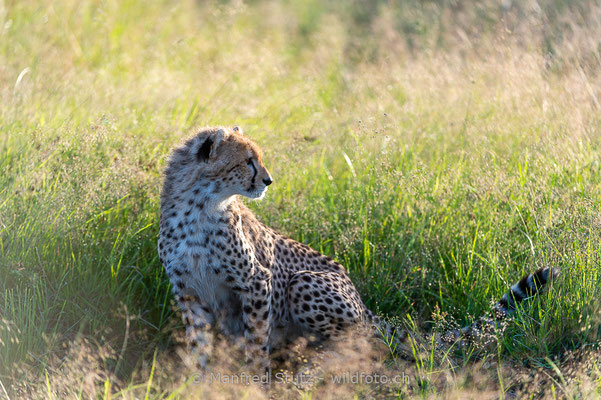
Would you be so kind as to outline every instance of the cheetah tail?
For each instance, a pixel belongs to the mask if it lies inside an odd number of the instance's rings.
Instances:
[[[528,299],[541,292],[549,282],[558,277],[559,269],[547,267],[526,275],[511,287],[494,306],[492,312],[487,316],[482,317],[470,325],[460,329],[449,330],[441,334],[436,341],[448,344],[474,342],[487,333],[492,333],[498,323],[506,319],[516,308],[517,304]],[[366,310],[367,321],[375,328],[376,335],[384,339],[389,345],[393,345],[399,352],[410,351],[407,342],[408,337],[418,340],[413,334],[384,320],[369,310]]]
[[[500,311],[507,314],[514,310],[517,304],[541,292],[547,284],[549,282],[559,276],[559,269],[555,268],[547,267],[545,268],[541,268],[532,273],[525,275],[522,279],[512,286],[508,292],[502,296],[502,297],[495,306],[494,311]]]
[[[526,275],[511,287],[509,291],[503,295],[499,301],[494,306],[491,313],[488,317],[482,317],[477,321],[468,326],[458,330],[445,334],[446,338],[446,342],[454,339],[473,338],[477,337],[483,333],[494,328],[496,322],[504,321],[516,308],[518,304],[540,293],[548,283],[559,276],[559,270],[555,268],[546,267],[539,269],[532,273]]]

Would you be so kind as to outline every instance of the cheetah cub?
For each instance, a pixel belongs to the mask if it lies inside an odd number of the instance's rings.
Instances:
[[[327,339],[341,333],[345,328],[362,323],[371,325],[401,341],[407,335],[396,331],[366,308],[343,266],[305,245],[283,235],[260,222],[238,197],[262,198],[273,180],[262,161],[262,150],[243,134],[241,128],[205,128],[171,153],[165,173],[161,201],[161,214],[158,247],[160,259],[169,277],[175,299],[181,308],[189,344],[195,351],[199,364],[204,367],[208,361],[213,345],[213,327],[231,337],[245,337],[247,359],[258,368],[269,368],[269,349],[282,338],[305,334]],[[497,303],[495,317],[484,320],[485,325],[501,317],[517,302],[539,290],[554,272],[547,267],[525,277]],[[450,336],[470,335],[470,331],[481,329],[481,321]]]

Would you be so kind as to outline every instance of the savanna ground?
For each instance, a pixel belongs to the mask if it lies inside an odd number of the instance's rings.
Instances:
[[[198,383],[198,376],[183,365],[178,354],[181,327],[156,250],[161,173],[169,149],[200,126],[238,124],[265,149],[265,161],[276,181],[264,201],[249,204],[266,223],[344,263],[368,307],[400,320],[418,337],[408,358],[395,356],[383,345],[362,339],[344,341],[335,349],[298,349],[292,372],[315,370],[310,376],[325,378],[310,385],[272,384],[275,395],[282,398],[496,397],[590,397],[601,391],[601,354],[598,350],[601,236],[601,6],[595,2],[544,1],[334,1],[234,2],[110,0],[1,1],[0,9],[0,398],[197,398],[201,396],[251,398],[267,395],[256,386]],[[474,321],[524,273],[549,264],[561,269],[561,279],[517,311],[492,348],[439,349],[428,343],[428,333]],[[335,384],[326,377],[351,371],[406,376],[396,384]],[[214,370],[237,372],[241,361],[224,350]]]

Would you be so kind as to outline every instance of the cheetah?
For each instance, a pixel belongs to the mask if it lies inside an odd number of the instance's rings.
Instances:
[[[190,347],[195,351],[201,368],[207,365],[213,346],[213,328],[217,328],[226,335],[244,338],[247,361],[261,368],[269,368],[269,351],[283,338],[299,335],[312,335],[324,340],[335,337],[349,327],[363,323],[403,341],[407,333],[399,332],[368,309],[362,301],[345,268],[331,258],[266,226],[241,202],[239,196],[260,200],[274,180],[262,161],[263,151],[237,127],[204,128],[172,152],[165,171],[160,203],[161,212],[158,245],[159,255],[170,281],[175,299],[181,310]],[[501,319],[514,308],[516,303],[538,292],[557,271],[549,267],[523,277],[496,305],[494,314],[447,336],[453,339],[470,334]]]

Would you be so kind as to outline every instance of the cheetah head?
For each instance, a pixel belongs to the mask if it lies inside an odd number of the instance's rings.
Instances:
[[[207,128],[202,130],[178,149],[173,152],[167,171],[167,179],[171,173],[176,180],[180,180],[182,185],[193,190],[203,187],[203,191],[218,200],[224,200],[235,195],[241,195],[258,200],[263,197],[273,180],[262,161],[262,151],[259,146],[243,134],[240,127],[233,128]]]

